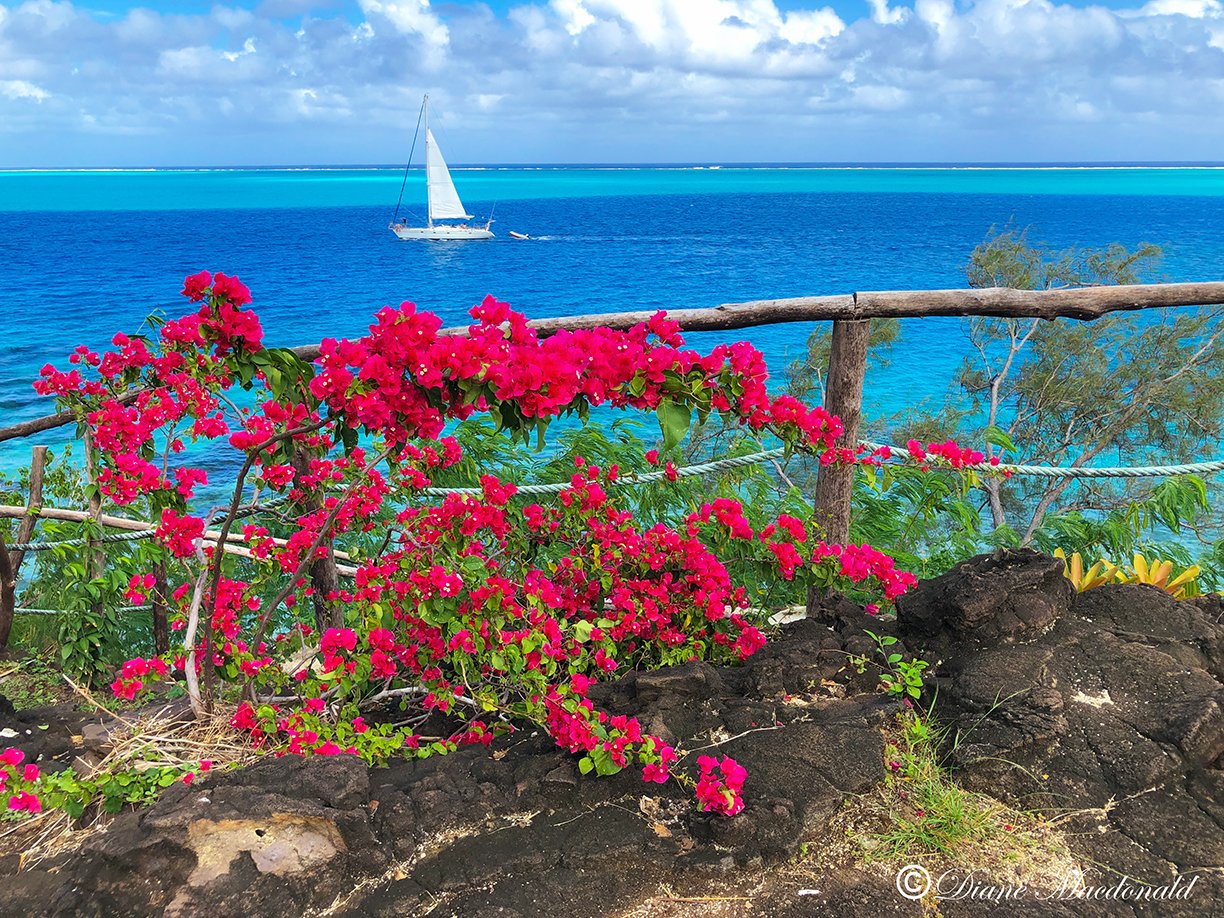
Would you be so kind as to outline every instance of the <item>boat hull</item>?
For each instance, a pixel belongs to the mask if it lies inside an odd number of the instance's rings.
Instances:
[[[480,240],[494,238],[494,233],[487,228],[479,227],[438,225],[431,227],[409,227],[392,223],[390,228],[398,238],[406,240]]]

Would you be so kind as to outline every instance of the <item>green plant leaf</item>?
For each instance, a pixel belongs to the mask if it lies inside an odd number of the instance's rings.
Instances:
[[[692,418],[692,412],[691,408],[671,400],[663,400],[657,408],[656,412],[663,437],[663,445],[665,449],[670,449],[676,446],[682,441],[689,430]]]
[[[1012,440],[1007,432],[996,426],[992,425],[986,427],[983,433],[983,437],[986,442],[1001,449],[1015,453],[1017,450]]]

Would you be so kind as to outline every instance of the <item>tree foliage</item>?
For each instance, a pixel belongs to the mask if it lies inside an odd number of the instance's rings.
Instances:
[[[1224,351],[1220,313],[1217,308],[1193,308],[1108,316],[1092,322],[978,318],[966,320],[972,353],[957,380],[968,397],[969,413],[962,418],[962,437],[990,440],[989,432],[1004,434],[988,446],[988,454],[998,455],[1000,442],[1010,445],[1009,459],[1023,463],[1073,467],[1114,463],[1134,465],[1200,457],[1216,448],[1224,434],[1224,381],[1219,370]],[[1100,248],[1055,249],[1029,240],[1028,231],[1011,228],[990,234],[971,254],[966,273],[971,285],[1040,289],[1136,282],[1152,272],[1162,253],[1158,247],[1144,243],[1131,250],[1117,243]],[[1029,543],[1053,507],[1082,512],[1110,511],[1146,494],[1155,482],[1123,485],[1108,481],[1018,477],[984,482],[994,528],[1011,525]]]

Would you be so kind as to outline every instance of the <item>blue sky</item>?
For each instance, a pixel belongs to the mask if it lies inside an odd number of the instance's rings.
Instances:
[[[1021,161],[1224,160],[1224,4],[1221,0],[1110,0],[1104,3],[1004,0],[523,0],[259,0],[126,3],[115,0],[0,2],[0,167],[391,163],[404,159],[422,93],[430,91],[439,135],[452,162]]]

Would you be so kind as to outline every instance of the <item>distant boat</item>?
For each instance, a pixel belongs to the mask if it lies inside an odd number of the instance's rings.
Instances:
[[[523,240],[529,239],[530,237],[528,234],[516,232],[517,231],[509,231],[509,235],[513,238]]]
[[[405,218],[400,222],[392,222],[388,227],[401,239],[454,240],[476,240],[493,238],[490,218],[483,227],[470,225],[466,222],[458,224],[435,221],[474,220],[473,216],[467,213],[458,195],[449,170],[428,124],[428,94],[423,99],[421,118],[418,123],[418,133],[422,122],[425,130],[425,153],[428,209],[427,225],[423,227],[409,227]]]

